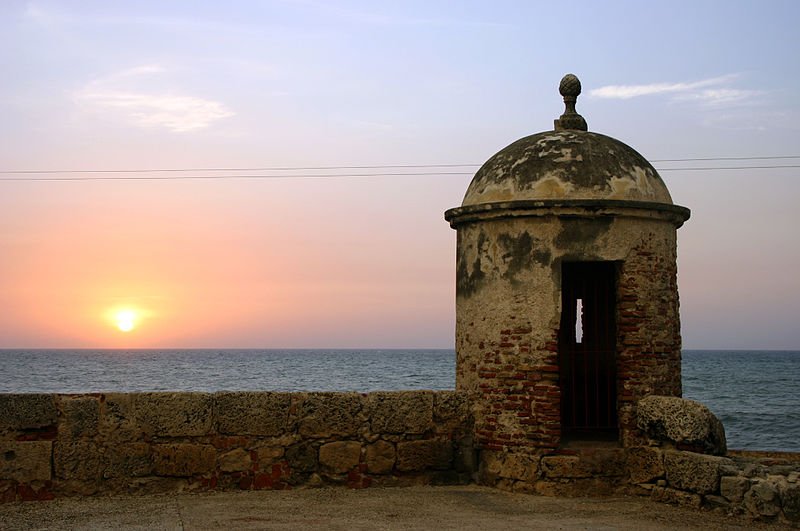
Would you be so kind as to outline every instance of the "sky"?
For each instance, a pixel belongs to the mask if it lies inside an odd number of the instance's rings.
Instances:
[[[340,1],[7,1],[0,9],[0,348],[453,348],[455,312],[455,233],[442,218],[445,210],[459,205],[473,173],[488,157],[520,137],[550,129],[564,108],[556,88],[563,74],[574,72],[584,84],[577,106],[592,131],[610,135],[634,147],[659,169],[677,204],[691,208],[693,217],[677,232],[683,347],[693,349],[800,349],[800,167],[800,158],[753,158],[800,156],[800,32],[800,2],[789,1],[556,2]],[[318,168],[391,165],[425,168],[333,169]],[[192,170],[176,172],[103,173],[109,170]],[[748,157],[747,160],[691,161],[684,159]],[[700,167],[752,167],[748,169],[685,170]],[[67,170],[97,173],[17,173]]]

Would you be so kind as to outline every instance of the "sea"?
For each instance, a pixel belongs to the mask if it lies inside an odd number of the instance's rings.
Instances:
[[[276,350],[236,349],[168,350],[20,350],[0,349],[0,393],[81,393],[98,392],[262,390],[267,391],[309,391],[446,390],[455,388],[455,354],[453,350]],[[800,452],[800,351],[710,350],[684,350],[682,373],[684,397],[704,403],[719,417],[725,428],[729,449]]]

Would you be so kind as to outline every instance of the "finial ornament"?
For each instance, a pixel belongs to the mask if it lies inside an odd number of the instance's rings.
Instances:
[[[565,111],[559,118],[554,121],[555,130],[574,130],[587,131],[588,129],[586,121],[581,115],[577,113],[575,107],[578,95],[581,93],[581,84],[579,79],[573,74],[567,74],[562,79],[559,86],[559,92],[563,97],[565,105]]]

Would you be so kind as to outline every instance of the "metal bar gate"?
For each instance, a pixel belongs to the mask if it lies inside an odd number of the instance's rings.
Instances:
[[[606,438],[616,436],[618,428],[617,414],[615,298],[616,267],[614,262],[574,262],[562,264],[562,310],[559,337],[559,368],[560,372],[562,433],[568,438]]]

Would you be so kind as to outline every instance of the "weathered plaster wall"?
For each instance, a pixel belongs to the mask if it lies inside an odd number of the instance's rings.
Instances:
[[[635,402],[649,394],[680,395],[680,331],[676,278],[676,225],[671,220],[645,216],[588,214],[538,208],[533,214],[483,218],[458,225],[457,253],[456,388],[477,393],[483,398],[476,404],[476,441],[481,449],[508,450],[521,447],[557,449],[560,442],[560,389],[558,383],[558,334],[561,316],[561,264],[565,261],[616,261],[619,265],[617,304],[617,384],[621,439],[626,446],[643,442],[635,424]]]
[[[407,392],[345,393],[281,393],[259,392],[103,394],[78,395],[0,394],[0,501],[47,499],[58,496],[215,489],[272,489],[339,484],[355,488],[420,483],[461,483],[470,481],[473,468],[472,417],[468,395],[457,392],[411,391]]]

